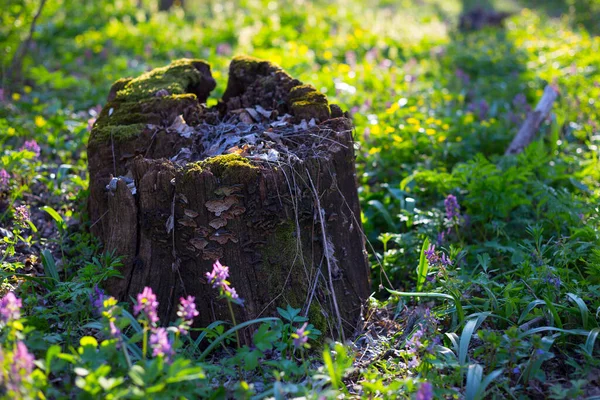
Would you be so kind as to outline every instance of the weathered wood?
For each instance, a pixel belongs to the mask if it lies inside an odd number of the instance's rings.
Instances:
[[[159,78],[142,97],[131,86],[142,88],[142,80],[122,80],[116,83],[92,133],[88,149],[90,176],[90,214],[95,223],[93,230],[102,240],[106,248],[123,256],[122,279],[113,279],[105,289],[124,301],[134,296],[146,286],[152,287],[160,303],[160,319],[174,319],[178,297],[193,294],[200,312],[199,325],[205,326],[216,320],[229,320],[229,309],[204,278],[216,259],[230,267],[230,281],[246,304],[236,308],[236,320],[241,321],[276,313],[276,308],[289,304],[302,310],[317,327],[336,337],[352,333],[359,319],[363,302],[369,295],[368,269],[357,194],[351,121],[341,116],[339,107],[330,107],[325,96],[296,80],[272,63],[248,58],[238,58],[231,63],[229,84],[217,108],[209,109],[200,104],[214,87],[210,71],[203,63],[193,60],[193,68],[177,66],[185,75],[183,84],[175,83],[168,69],[146,76]],[[253,131],[251,142],[229,149],[238,154],[212,155],[210,146],[236,134],[236,129]],[[222,125],[233,119],[246,121],[252,116],[269,120],[264,125],[249,123]],[[188,150],[185,162],[177,159],[183,148]],[[200,95],[188,96],[188,82]],[[132,94],[141,104],[136,104],[123,94]],[[170,102],[167,109],[160,111],[160,105]],[[163,88],[166,75],[169,89]]]
[[[550,85],[547,85],[539,102],[535,109],[529,113],[525,121],[504,154],[506,155],[517,154],[522,152],[533,140],[541,124],[548,116],[552,108],[553,103],[557,98],[559,94],[557,90]]]

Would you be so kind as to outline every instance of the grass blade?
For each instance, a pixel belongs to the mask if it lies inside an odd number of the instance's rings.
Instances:
[[[420,292],[422,289],[427,275],[429,264],[425,254],[425,252],[429,247],[430,242],[428,238],[425,238],[421,250],[419,264],[417,270],[417,281],[416,290]]]
[[[519,324],[521,324],[525,319],[531,310],[537,306],[540,305],[547,304],[542,300],[538,299],[530,302],[526,307],[519,318],[518,323]]]
[[[592,356],[596,339],[600,333],[600,328],[593,328],[589,333],[584,346],[584,350],[586,351],[588,355]]]
[[[237,325],[227,331],[214,340],[204,351],[199,357],[197,361],[203,361],[206,356],[217,346],[224,340],[229,336],[241,329],[247,326],[258,323],[274,321],[278,321],[280,319],[273,317],[265,317],[244,322]]]
[[[577,305],[579,309],[581,315],[583,326],[584,329],[588,329],[589,310],[587,306],[583,300],[578,296],[572,293],[567,293],[567,297],[572,301],[574,301]]]

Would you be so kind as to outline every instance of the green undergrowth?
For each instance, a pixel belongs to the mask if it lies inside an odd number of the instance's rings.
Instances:
[[[600,133],[600,45],[597,0],[539,1],[488,1],[483,5],[513,12],[503,27],[461,34],[455,29],[462,6],[472,2],[446,1],[262,1],[209,2],[186,1],[187,11],[158,12],[153,1],[114,1],[77,3],[48,0],[23,63],[23,83],[10,89],[4,74],[0,80],[0,253],[3,295],[11,289],[22,301],[21,318],[1,321],[1,396],[8,398],[89,398],[295,398],[594,398],[599,396],[600,236]],[[323,323],[312,309],[307,320],[293,307],[240,329],[221,321],[179,340],[172,362],[142,352],[144,327],[124,304],[114,321],[128,344],[122,348],[111,334],[110,315],[97,315],[89,295],[98,296],[93,287],[118,274],[119,258],[106,252],[88,232],[99,221],[89,221],[85,210],[88,192],[86,147],[94,120],[111,112],[114,123],[94,127],[97,139],[136,134],[140,120],[162,119],[139,106],[161,87],[170,91],[162,100],[186,95],[195,81],[173,82],[166,69],[151,73],[152,85],[141,87],[146,72],[181,58],[207,60],[218,85],[208,103],[223,95],[231,56],[247,53],[281,66],[292,76],[313,86],[296,87],[298,107],[314,100],[328,109],[325,97],[351,113],[354,119],[361,218],[368,245],[374,294],[364,311],[366,328],[345,344],[330,342],[316,334]],[[2,75],[25,37],[39,1],[12,0],[0,12],[0,40]],[[504,157],[504,151],[549,83],[561,92],[534,142],[522,154]],[[227,154],[193,166],[234,182],[240,171],[257,174],[246,159]],[[21,342],[35,358],[35,364],[12,367],[13,359],[23,360]],[[113,81],[138,76],[117,82],[115,106],[102,109]],[[236,329],[245,330],[250,342],[236,347]],[[124,106],[123,96],[135,93],[138,109]],[[295,341],[309,331],[310,350]]]

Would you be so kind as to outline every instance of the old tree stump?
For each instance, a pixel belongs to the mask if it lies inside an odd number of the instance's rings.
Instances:
[[[228,307],[204,277],[217,259],[230,267],[230,282],[244,301],[244,307],[235,307],[238,321],[276,314],[276,307],[291,306],[302,309],[316,327],[337,338],[352,333],[360,317],[361,304],[369,295],[368,270],[356,186],[351,121],[312,86],[303,84],[272,63],[248,57],[236,57],[231,63],[226,91],[217,105],[208,109],[205,102],[216,85],[207,62],[185,58],[132,79],[121,79],[112,86],[108,99],[91,133],[88,148],[90,183],[89,209],[94,231],[106,248],[123,257],[122,277],[108,282],[106,290],[123,301],[134,297],[146,286],[152,287],[160,303],[159,315],[163,321],[174,320],[179,296],[195,295],[200,327],[229,317]]]

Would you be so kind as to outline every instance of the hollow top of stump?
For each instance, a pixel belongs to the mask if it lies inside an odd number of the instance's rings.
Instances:
[[[223,96],[215,107],[207,108],[205,104],[211,92],[216,86],[209,63],[198,59],[182,59],[174,61],[168,66],[154,69],[136,78],[123,78],[115,82],[111,88],[105,105],[91,131],[90,144],[99,144],[107,142],[120,142],[134,139],[147,129],[155,127],[171,127],[175,124],[193,128],[203,124],[216,125],[226,120],[232,115],[238,115],[246,110],[253,116],[252,109],[257,109],[262,113],[272,112],[271,116],[287,116],[291,123],[309,123],[313,126],[335,117],[342,117],[342,111],[335,105],[330,106],[326,96],[313,87],[293,78],[280,67],[268,61],[246,56],[237,56],[231,61],[227,86]]]

